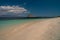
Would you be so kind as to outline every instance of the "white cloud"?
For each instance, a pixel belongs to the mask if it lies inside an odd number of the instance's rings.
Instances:
[[[23,8],[25,7],[13,6],[0,6],[0,13],[27,13],[27,9]]]

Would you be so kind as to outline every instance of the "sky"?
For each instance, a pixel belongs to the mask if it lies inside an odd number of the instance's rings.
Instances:
[[[0,0],[0,17],[3,16],[8,16],[6,17],[10,16],[14,16],[18,17],[16,16],[20,17],[20,16],[24,17],[28,15],[29,14],[33,14],[31,15],[39,17],[42,16],[48,16],[46,17],[55,16],[60,16],[60,0]]]

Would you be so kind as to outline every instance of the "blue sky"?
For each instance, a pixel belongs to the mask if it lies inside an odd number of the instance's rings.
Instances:
[[[29,12],[24,13],[26,14],[22,13],[23,14],[19,13],[17,13],[21,16],[25,16],[29,14],[32,14],[34,16],[39,16],[37,17],[42,16],[60,16],[60,0],[0,0],[0,6],[11,6],[9,7],[15,6],[19,6],[21,9],[21,7],[27,10]],[[10,15],[10,13],[9,11],[6,15],[9,13]],[[12,12],[11,16],[13,14]],[[1,12],[0,15],[2,14]],[[1,11],[1,7],[0,9]],[[15,13],[15,11],[13,12]],[[14,8],[14,10],[15,10],[15,9]],[[3,12],[3,14],[4,14],[4,13]],[[16,15],[17,14],[15,14],[15,15]]]

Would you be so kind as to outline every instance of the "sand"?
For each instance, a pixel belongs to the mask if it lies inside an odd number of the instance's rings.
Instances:
[[[0,40],[60,40],[60,18],[51,18],[53,19],[48,19],[44,20],[40,21],[42,20],[30,22],[22,24],[23,25],[18,25],[12,26],[12,27],[7,29],[3,31],[0,31]],[[18,26],[18,27],[17,28],[17,26]]]

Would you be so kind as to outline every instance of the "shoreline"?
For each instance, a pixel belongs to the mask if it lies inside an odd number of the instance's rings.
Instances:
[[[20,25],[18,25],[20,27],[17,27],[17,25],[16,26],[11,28],[12,29],[8,29],[8,30],[1,33],[0,34],[3,39],[8,40],[55,40],[59,39],[60,33],[60,26],[59,28],[60,25],[58,23],[60,22],[60,18],[56,18],[52,19],[48,19],[44,20],[39,21],[41,20],[37,21],[31,22]]]

